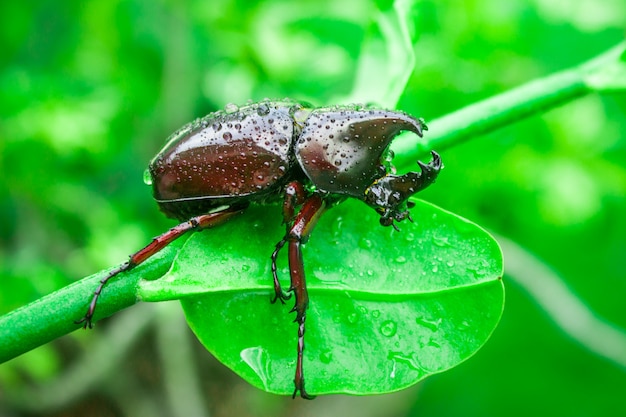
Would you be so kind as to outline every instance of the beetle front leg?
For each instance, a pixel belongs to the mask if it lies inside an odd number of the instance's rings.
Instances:
[[[283,291],[277,273],[277,267],[276,263],[278,255],[280,251],[284,246],[287,241],[286,238],[284,238],[276,244],[275,249],[271,256],[271,269],[273,278],[274,292],[274,296],[271,301],[272,305],[279,299],[283,305],[286,299],[287,300],[291,298],[291,293]]]
[[[294,381],[295,388],[292,398],[296,396],[299,391],[302,398],[309,399],[315,398],[306,392],[304,384],[303,359],[304,341],[306,314],[309,302],[308,292],[307,292],[302,254],[301,245],[307,241],[317,221],[326,208],[326,202],[318,195],[314,195],[305,201],[302,208],[296,217],[288,233],[281,242],[288,241],[288,257],[291,283],[290,290],[295,294],[295,305],[291,311],[296,313],[296,321],[298,325],[297,358],[296,369]]]
[[[74,322],[77,324],[83,324],[83,328],[93,328],[93,320],[98,300],[107,282],[120,273],[129,271],[159,252],[165,247],[184,234],[193,230],[201,230],[215,226],[224,222],[234,215],[241,212],[243,208],[229,208],[223,211],[194,217],[189,220],[174,227],[163,234],[153,239],[151,243],[146,246],[142,249],[130,256],[129,260],[121,265],[113,269],[101,280],[93,295],[86,313],[84,317]]]

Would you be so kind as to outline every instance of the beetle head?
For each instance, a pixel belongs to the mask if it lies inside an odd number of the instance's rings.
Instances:
[[[383,226],[388,226],[392,225],[396,228],[394,221],[401,221],[407,218],[411,220],[409,210],[414,204],[408,200],[411,196],[433,183],[442,167],[441,158],[436,152],[432,151],[432,161],[427,164],[418,161],[421,171],[417,172],[412,171],[400,176],[391,174],[387,174],[374,182],[365,192],[365,202],[372,207],[381,215],[380,222]]]

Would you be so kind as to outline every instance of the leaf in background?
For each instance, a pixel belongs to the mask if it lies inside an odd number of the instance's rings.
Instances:
[[[417,199],[417,206],[411,211],[416,223],[402,222],[400,232],[379,226],[377,214],[357,201],[349,201],[329,211],[320,221],[304,251],[304,260],[311,303],[307,315],[304,361],[307,390],[313,394],[337,393],[368,394],[391,392],[407,387],[430,375],[451,368],[474,354],[486,341],[499,321],[503,307],[502,260],[499,246],[484,230],[464,219]],[[242,217],[224,226],[194,235],[186,242],[169,273],[157,281],[141,281],[139,292],[145,302],[180,298],[190,325],[203,344],[221,361],[253,385],[273,393],[292,394],[295,367],[297,327],[290,312],[292,299],[285,305],[269,303],[273,293],[269,257],[282,232],[279,207],[253,207]],[[286,288],[289,280],[285,252],[279,261],[279,274]]]

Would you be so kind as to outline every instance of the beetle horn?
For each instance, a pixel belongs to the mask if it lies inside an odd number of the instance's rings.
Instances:
[[[380,223],[386,226],[392,225],[394,220],[399,221],[409,217],[407,202],[408,198],[427,187],[435,181],[442,167],[441,159],[438,153],[432,150],[432,160],[428,164],[418,161],[421,172],[416,172],[412,171],[402,175],[387,174],[378,180],[371,186],[367,190],[365,194],[365,202],[376,209],[381,215]]]
[[[440,156],[437,152],[431,150],[432,159],[430,163],[426,164],[418,160],[417,162],[422,172],[416,172],[412,171],[402,176],[393,176],[397,178],[395,181],[390,180],[391,187],[407,195],[407,198],[416,193],[424,189],[434,182],[442,167],[442,164]]]

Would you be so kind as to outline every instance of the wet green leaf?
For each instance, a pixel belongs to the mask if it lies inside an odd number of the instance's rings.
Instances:
[[[407,387],[430,375],[451,368],[474,354],[486,341],[499,321],[503,307],[502,260],[499,246],[486,232],[474,224],[430,204],[418,200],[412,212],[415,222],[402,222],[400,232],[379,226],[376,213],[359,202],[350,201],[332,209],[321,219],[303,253],[311,301],[306,322],[305,374],[307,390],[312,394],[336,393],[367,394],[390,392]],[[297,326],[293,321],[295,314],[289,312],[293,302],[269,304],[273,291],[271,284],[270,255],[283,232],[279,207],[255,207],[240,218],[218,228],[194,235],[186,242],[168,274],[159,280],[140,282],[140,295],[145,302],[180,298],[190,325],[203,344],[221,361],[252,384],[267,391],[282,394],[292,394],[296,355]],[[285,252],[279,260],[279,273],[285,288],[290,284]]]

